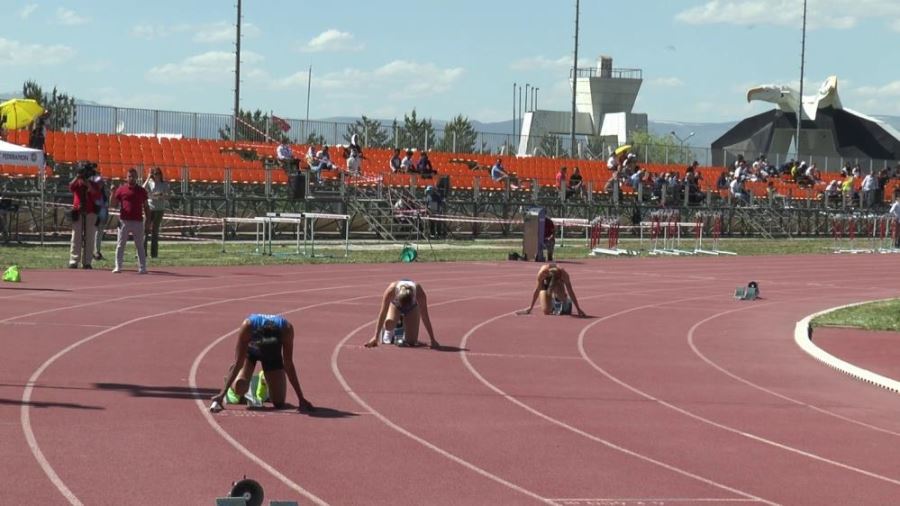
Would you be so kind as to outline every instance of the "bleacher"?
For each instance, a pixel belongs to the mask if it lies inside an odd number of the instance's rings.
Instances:
[[[161,167],[168,181],[179,182],[184,179],[196,183],[224,183],[228,173],[233,184],[262,184],[266,178],[264,162],[273,160],[277,143],[235,142],[220,140],[87,133],[47,132],[45,151],[56,164],[73,163],[84,160],[96,162],[102,175],[113,180],[123,180],[129,167]],[[611,174],[604,161],[557,158],[499,156],[505,168],[521,181],[534,181],[543,188],[556,187],[556,174],[560,166],[579,167],[586,187],[589,182],[595,193],[601,193]],[[489,170],[498,157],[490,154],[466,153],[462,154],[431,151],[429,156],[437,173],[435,177],[450,176],[451,189],[472,190],[477,184],[483,191],[501,191],[504,185],[491,180]],[[769,183],[778,196],[794,199],[819,199],[827,182],[841,176],[837,173],[822,173],[822,181],[811,188],[802,187],[791,180],[782,178],[770,178],[768,182],[749,182],[744,186],[758,197],[767,196]],[[407,187],[412,184],[412,174],[392,174],[388,168],[392,149],[365,149],[362,184],[379,176],[386,185]],[[724,167],[700,167],[701,190],[724,196],[726,191],[715,189],[715,182]],[[641,167],[649,173],[676,173],[683,179],[686,166],[674,164],[642,163]],[[0,166],[0,174],[16,178],[36,177],[37,169],[25,167]],[[10,131],[9,142],[27,145],[28,131]],[[346,164],[341,147],[337,146],[331,150],[332,161],[342,169]],[[287,185],[288,177],[283,170],[272,170],[272,184]],[[308,149],[307,145],[291,145],[294,156],[301,160]],[[900,181],[893,179],[885,190],[885,200],[889,201]],[[435,179],[416,177],[415,184],[421,188],[435,184]],[[322,178],[335,179],[339,177],[337,171],[323,171]],[[623,195],[627,196],[634,191],[623,187]],[[250,153],[253,159],[244,158]]]

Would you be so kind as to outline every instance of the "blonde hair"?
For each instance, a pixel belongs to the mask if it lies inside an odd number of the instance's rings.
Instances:
[[[559,281],[561,277],[561,270],[555,266],[548,269],[548,289],[555,287]]]
[[[413,296],[413,288],[407,285],[404,285],[397,288],[396,297],[397,295],[397,301],[401,306],[405,306],[411,303]]]

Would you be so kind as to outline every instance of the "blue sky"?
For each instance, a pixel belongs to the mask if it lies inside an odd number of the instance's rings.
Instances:
[[[484,122],[511,120],[513,82],[538,88],[538,108],[567,111],[570,107],[568,72],[572,60],[574,1],[519,0],[415,0],[316,2],[244,0],[242,107],[269,110],[283,117],[302,118],[306,115],[307,67],[313,67],[310,119],[340,116],[394,118],[416,109],[420,117],[447,119],[459,114]],[[233,74],[234,0],[79,1],[3,0],[5,29],[0,35],[0,92],[19,90],[24,79],[35,79],[46,88],[57,87],[81,99],[121,106],[226,113],[233,107]],[[579,66],[592,66],[600,54],[613,56],[615,68],[643,68],[644,84],[635,109],[656,121],[710,122],[735,120],[771,108],[771,104],[745,102],[746,89],[764,83],[799,83],[802,0],[645,0],[619,1],[583,0],[581,4]],[[900,0],[809,0],[805,94],[811,94],[828,75],[837,75],[844,106],[872,115],[900,115]]]

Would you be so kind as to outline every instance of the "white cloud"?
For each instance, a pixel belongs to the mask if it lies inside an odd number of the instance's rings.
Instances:
[[[169,63],[153,67],[147,72],[147,78],[153,81],[165,83],[188,82],[219,82],[223,79],[231,76],[234,69],[234,54],[226,51],[210,51],[189,57],[178,63]],[[255,70],[252,66],[264,60],[261,55],[250,51],[242,51],[242,65],[247,64],[249,68],[242,67],[242,72],[245,76],[252,74]]]
[[[313,73],[311,86],[316,90],[324,91],[329,98],[354,99],[384,99],[407,102],[412,99],[443,94],[451,90],[464,74],[464,70],[458,67],[442,68],[432,63],[421,63],[402,60],[396,60],[371,70],[347,68],[340,71],[321,74]],[[307,87],[308,70],[301,70],[282,78],[268,80],[268,88],[275,90],[298,89]],[[389,108],[389,104],[382,105]]]
[[[361,50],[364,46],[355,42],[354,37],[351,33],[339,31],[335,29],[329,29],[313,38],[304,46],[300,50],[304,52],[337,52],[356,51]]]
[[[231,42],[235,39],[236,33],[235,25],[224,21],[202,25],[198,25],[194,28],[195,33],[192,38],[195,42],[208,43]],[[244,23],[242,26],[242,37],[255,37],[261,33],[260,29],[255,25],[251,23]]]
[[[748,26],[757,25],[800,26],[802,18],[802,2],[787,0],[709,0],[701,5],[691,7],[677,14],[676,20],[689,24],[727,24]],[[900,15],[900,3],[893,0],[809,0],[807,12],[807,23],[810,28],[850,29],[854,27],[862,20],[868,18],[883,19],[884,17],[895,18]]]
[[[56,10],[56,22],[63,25],[71,26],[84,24],[90,21],[89,18],[82,16],[71,10],[60,7]]]
[[[648,81],[648,84],[652,86],[665,87],[680,87],[685,85],[684,81],[679,78],[675,77],[661,77],[659,78],[655,78]]]
[[[511,63],[508,67],[512,70],[526,71],[535,70],[550,70],[567,69],[571,68],[572,62],[572,55],[560,57],[556,59],[550,59],[543,56],[530,57],[517,60]],[[579,68],[585,68],[595,66],[597,62],[582,58],[579,61]]]
[[[11,40],[0,38],[0,60],[9,65],[51,65],[69,61],[76,53],[74,49],[68,46],[60,45],[24,44],[18,41]]]
[[[900,97],[900,80],[880,86],[864,86],[851,90],[851,92],[864,96],[876,98],[886,98]]]
[[[27,4],[21,8],[19,12],[20,19],[26,19],[38,8],[38,4]]]

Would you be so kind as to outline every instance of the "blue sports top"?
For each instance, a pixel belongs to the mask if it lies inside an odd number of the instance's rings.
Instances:
[[[280,331],[278,336],[265,336],[262,331],[266,324],[272,325],[279,330],[283,330],[287,326],[287,321],[283,316],[266,314],[252,314],[246,318],[250,322],[251,328],[251,337],[250,344],[251,348],[264,348],[272,346],[277,346],[281,344],[281,338]]]

